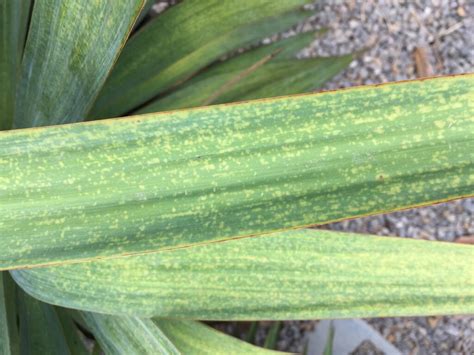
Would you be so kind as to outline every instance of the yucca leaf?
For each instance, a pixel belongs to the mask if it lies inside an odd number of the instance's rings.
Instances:
[[[256,335],[258,327],[258,322],[256,321],[252,321],[250,324],[250,326],[248,331],[245,337],[245,341],[246,341],[250,343],[255,343]]]
[[[125,354],[129,355],[138,354],[181,354],[178,350],[153,321],[149,319],[141,319],[136,317],[116,316],[86,312],[85,311],[82,315],[86,323],[106,354]]]
[[[30,22],[31,11],[32,11],[33,0],[24,0],[15,2],[13,3],[18,3],[20,7],[20,23],[18,39],[17,52],[20,59],[18,62],[18,66],[20,65],[24,50],[28,31]]]
[[[306,32],[295,36],[249,50],[224,61],[219,61],[179,86],[172,92],[164,97],[160,97],[136,111],[136,113],[149,113],[164,110],[169,110],[200,106],[204,100],[217,90],[234,76],[250,67],[263,58],[276,52],[278,53],[272,60],[272,62],[291,59],[302,49],[313,41],[315,37],[315,33]]]
[[[324,350],[323,355],[333,355],[333,347],[335,332],[334,326],[332,322],[332,320],[329,326],[328,336],[326,342],[326,344]]]
[[[106,0],[100,1],[78,0],[43,0],[34,2],[30,28],[23,58],[16,113],[14,124],[16,128],[58,124],[83,120],[86,113],[90,108],[114,63],[143,5],[144,0],[126,0],[120,1]]]
[[[306,12],[294,11],[308,0],[288,0],[284,1],[264,0],[242,1],[200,0],[188,0],[173,7],[150,22],[134,35],[127,44],[91,111],[90,118],[105,118],[123,115],[194,74],[223,55],[230,51],[255,42],[259,39],[285,29],[301,21],[301,19],[308,16]]]
[[[55,307],[55,310],[58,316],[65,338],[67,344],[70,351],[72,355],[83,355],[90,354],[85,345],[85,344],[81,338],[79,330],[75,323],[75,319],[70,315],[74,312],[60,307]]]
[[[310,43],[315,37],[315,33],[304,33],[265,46],[256,48],[223,62],[217,63],[189,80],[169,94],[154,101],[137,111],[138,114],[191,107],[202,106],[206,99],[238,75],[273,53],[277,53],[270,63],[264,65],[232,88],[230,92],[226,92],[225,98],[221,97],[213,103],[222,103],[240,100],[245,96],[249,98],[262,98],[249,92],[249,88],[261,89],[267,84],[274,87],[272,95],[279,96],[289,93],[299,93],[316,88],[350,62],[352,56],[302,60],[295,59],[296,53]],[[283,61],[290,70],[283,79],[277,69],[282,67]],[[336,69],[337,62],[341,67]],[[310,73],[305,68],[311,69]],[[296,75],[299,80],[295,80]],[[285,86],[281,85],[283,81]]]
[[[287,95],[303,93],[320,87],[327,81],[347,67],[354,58],[352,55],[338,57],[316,58],[301,60],[293,60],[271,63],[266,67],[257,75],[251,77],[246,81],[239,84],[231,91],[226,93],[213,103],[225,103],[237,100],[247,100]]]
[[[357,317],[429,315],[436,314],[468,314],[474,312],[474,271],[472,267],[474,247],[466,245],[339,233],[319,230],[300,230],[210,244],[149,254],[52,267],[12,271],[15,281],[28,292],[42,300],[63,306],[99,312],[180,318],[222,320],[283,319],[311,319]]]
[[[0,354],[9,355],[15,355],[19,354],[19,341],[18,330],[16,322],[16,299],[15,284],[8,272],[0,272]]]
[[[474,191],[474,75],[466,75],[426,80],[356,88],[348,90],[219,106],[162,114],[154,114],[125,119],[34,129],[0,132],[0,268],[10,269],[148,252],[254,235],[370,214],[384,212],[472,195]]]
[[[199,355],[230,354],[285,354],[280,352],[276,352],[260,348],[247,343],[220,332],[208,326],[198,322],[185,320],[159,319],[153,320],[179,350],[182,354],[194,354]]]
[[[17,79],[19,65],[20,65],[26,31],[28,23],[28,19],[30,3],[28,0],[22,1],[0,0],[0,130],[10,129],[13,123],[15,104],[15,94]]]
[[[53,306],[39,301],[26,294],[22,291],[18,292],[19,308],[20,336],[20,344],[21,354],[53,354],[64,355],[71,354],[69,349],[58,317]]]
[[[270,349],[275,349],[277,345],[278,338],[279,332],[281,328],[281,321],[275,321],[270,327],[265,339],[264,346],[265,348]]]
[[[156,2],[156,0],[145,0],[144,6],[143,7],[137,20],[135,24],[135,28],[140,25],[150,11],[152,7]]]
[[[215,104],[293,94],[303,93],[319,87],[346,67],[353,59],[352,55],[340,57],[317,58],[304,60],[295,60],[279,61],[266,64],[253,73],[213,100]],[[238,72],[228,72],[208,79],[197,82],[193,85],[154,102],[136,112],[140,114],[146,113],[199,106],[205,104],[208,97],[221,86],[238,74]]]

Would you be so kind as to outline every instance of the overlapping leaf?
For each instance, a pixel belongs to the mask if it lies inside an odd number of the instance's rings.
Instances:
[[[308,0],[290,0],[284,1],[262,0],[228,2],[217,0],[188,0],[175,6],[146,25],[130,39],[99,96],[90,114],[90,118],[105,118],[123,115],[189,77],[228,52],[257,41],[257,40],[288,28],[309,15],[296,9]]]
[[[135,317],[114,316],[87,312],[83,312],[83,316],[88,326],[107,354],[125,354],[129,355],[136,354],[181,354],[178,350],[153,321],[149,319],[142,319]]]
[[[19,339],[18,330],[16,322],[16,289],[15,284],[8,273],[9,272],[0,272],[0,354],[19,354]]]
[[[82,337],[73,317],[71,315],[76,311],[69,310],[59,307],[53,307],[58,317],[64,334],[65,340],[70,351],[72,355],[87,355],[91,353],[88,350]]]
[[[13,123],[15,104],[15,93],[17,80],[18,70],[21,60],[26,32],[27,30],[30,7],[30,0],[18,1],[4,0],[0,0],[0,98],[0,130],[10,129]]]
[[[212,107],[162,114],[154,114],[125,119],[0,133],[0,268],[16,268],[154,251],[271,232],[276,230],[383,212],[471,195],[474,190],[474,142],[472,135],[474,124],[474,76],[467,75],[316,94]]]
[[[211,103],[221,103],[307,92],[320,86],[327,80],[346,67],[353,58],[352,54],[340,57],[316,58],[301,60],[294,58],[298,51],[311,42],[314,38],[314,33],[305,33],[266,46],[255,49],[226,61],[215,65],[194,77],[165,97],[161,97],[137,111],[139,114],[205,105]],[[269,63],[258,65],[267,58],[269,58]],[[268,57],[274,55],[274,59]]]
[[[237,339],[229,336],[199,322],[183,320],[161,319],[155,319],[154,321],[179,350],[183,354],[200,354],[204,355],[225,354],[263,354],[284,354],[281,352],[276,352],[263,349],[254,346]]]
[[[199,322],[167,319],[150,319],[127,316],[118,316],[86,312],[81,312],[89,328],[101,344],[107,354],[203,354],[245,354],[249,353],[256,354],[275,354],[275,352],[259,348],[217,331]]]
[[[468,314],[474,312],[474,271],[472,267],[474,248],[465,245],[347,234],[314,230],[300,230],[210,244],[156,253],[54,267],[12,271],[15,280],[28,292],[42,300],[69,307],[109,313],[180,318],[224,320],[275,319],[315,319],[328,318],[446,314]]]
[[[129,34],[135,21],[143,6],[144,0],[105,1],[73,0],[44,0],[34,2],[32,18],[23,58],[14,125],[17,128],[50,125],[83,120],[104,82]]]
[[[61,324],[53,306],[43,303],[20,291],[18,293],[19,307],[20,339],[20,348],[22,354],[51,354],[64,355],[71,354]]]

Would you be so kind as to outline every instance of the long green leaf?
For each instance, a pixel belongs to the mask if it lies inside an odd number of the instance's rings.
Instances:
[[[0,354],[9,355],[9,354],[14,355],[19,354],[19,341],[18,330],[16,322],[16,299],[15,284],[8,273],[9,272],[0,272]]]
[[[341,57],[319,58],[304,60],[289,60],[266,64],[255,73],[244,79],[216,99],[212,103],[226,103],[238,101],[302,93],[319,87],[346,67],[352,60],[352,55]],[[139,110],[139,114],[199,106],[203,104],[206,98],[227,81],[238,74],[238,72],[228,72],[208,79],[200,81],[195,84],[152,103]]]
[[[75,321],[71,314],[74,313],[69,310],[60,307],[56,307],[55,310],[58,316],[65,338],[67,344],[69,349],[72,355],[88,355],[89,353],[86,347],[84,342],[81,337],[80,332],[78,328],[75,323]]]
[[[121,1],[107,0],[100,1],[80,0],[41,0],[34,3],[30,28],[22,63],[21,81],[18,90],[18,99],[14,126],[18,128],[58,124],[83,120],[86,113],[90,108],[114,63],[143,5],[144,0],[125,0]]]
[[[229,354],[229,355],[246,354],[284,354],[260,348],[247,343],[220,332],[208,326],[198,322],[183,320],[170,320],[155,319],[154,321],[179,350],[182,354],[208,355]]]
[[[264,65],[249,76],[241,80],[237,84],[212,103],[223,103],[248,99],[253,99],[290,94],[302,93],[319,87],[327,80],[348,65],[352,59],[352,55],[341,57],[317,58],[306,60],[299,60],[295,58],[296,53],[310,43],[315,37],[315,33],[304,33],[265,46],[254,49],[223,62],[214,65],[186,82],[168,95],[157,99],[138,110],[138,114],[200,106],[204,104],[206,99],[244,71],[262,59],[273,53],[278,53],[269,64]]]
[[[30,1],[26,0],[22,1],[0,0],[0,130],[10,129],[13,122],[15,106],[15,94],[18,70],[22,55],[24,39],[28,22]]]
[[[301,11],[293,11],[308,0],[288,0],[284,1],[264,0],[240,1],[202,0],[187,0],[173,7],[148,24],[130,39],[92,109],[90,118],[106,118],[122,115],[128,112],[189,77],[227,52],[252,43],[259,39],[290,27],[308,15]]]
[[[51,354],[66,355],[70,353],[59,319],[54,309],[51,305],[41,302],[22,292],[18,292],[20,323],[20,344],[21,354]]]
[[[301,230],[211,244],[150,254],[45,268],[12,271],[14,278],[27,292],[45,301],[69,307],[111,313],[180,318],[226,320],[275,319],[311,319],[355,317],[428,315],[435,314],[468,314],[474,312],[474,270],[472,266],[474,251],[472,246],[404,239],[356,235],[317,230]]]
[[[0,269],[18,268],[149,252],[253,235],[369,214],[384,212],[472,195],[474,191],[474,75],[466,75],[267,100],[99,122],[2,132],[0,138]]]
[[[139,355],[144,354],[181,354],[173,344],[153,321],[149,319],[141,319],[136,317],[116,316],[86,312],[82,314],[86,323],[106,353],[107,354],[124,354],[131,355],[135,354]]]
[[[250,77],[247,82],[243,82],[232,91],[227,93],[213,103],[225,103],[237,100],[247,100],[303,93],[321,87],[324,83],[347,67],[353,59],[352,55],[338,57],[316,58],[301,60],[294,60],[278,63],[273,63],[263,70],[260,76]]]

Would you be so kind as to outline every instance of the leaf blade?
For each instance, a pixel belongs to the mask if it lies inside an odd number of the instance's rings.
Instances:
[[[80,335],[78,327],[77,327],[73,318],[71,315],[72,312],[63,308],[55,307],[54,310],[55,310],[61,325],[64,335],[67,344],[70,350],[72,355],[89,355],[89,352],[86,347]]]
[[[315,38],[315,33],[303,33],[271,44],[253,49],[225,61],[215,64],[184,83],[169,94],[153,101],[136,111],[135,114],[140,114],[202,106],[208,98],[220,90],[224,86],[260,61],[273,54],[277,53],[274,59],[247,77],[241,80],[239,84],[214,103],[223,103],[291,94],[297,94],[318,88],[327,80],[348,65],[353,56],[324,58],[316,58],[305,60],[296,60],[295,55]]]
[[[267,233],[369,214],[379,213],[472,195],[474,183],[474,142],[471,138],[474,124],[474,76],[466,75],[317,94],[211,107],[117,120],[0,133],[0,241],[4,247],[0,254],[0,268],[18,268],[94,259],[100,257],[136,254]]]
[[[13,123],[15,107],[15,93],[17,82],[18,70],[22,55],[24,39],[28,23],[28,19],[30,3],[30,0],[20,1],[16,1],[0,0],[0,32],[2,35],[0,39],[0,130],[6,130],[11,128]]]
[[[31,23],[23,59],[14,126],[18,128],[49,125],[81,121],[90,107],[103,84],[135,21],[143,5],[144,0],[127,0],[118,3],[110,0],[97,2],[68,0],[46,0],[34,3]],[[107,14],[107,21],[102,20]]]
[[[157,253],[55,267],[13,271],[14,279],[28,292],[45,301],[69,307],[109,313],[209,320],[253,320],[260,319],[277,320],[400,316],[446,314],[468,314],[474,312],[474,279],[471,265],[474,254],[474,248],[464,245],[406,239],[357,235],[318,230],[300,230],[192,247]],[[119,294],[123,302],[115,302]],[[94,275],[92,284],[90,275]]]
[[[115,117],[123,115],[189,77],[204,67],[230,51],[252,43],[266,36],[288,28],[300,21],[304,13],[294,12],[295,8],[309,2],[306,0],[276,1],[264,0],[246,1],[229,3],[215,0],[201,0],[197,1],[187,1],[174,6],[148,24],[130,39],[90,113],[89,119]],[[169,29],[177,27],[181,30],[169,32]],[[159,45],[153,45],[158,41]]]
[[[171,355],[180,353],[158,326],[149,319],[141,319],[137,317],[132,317],[116,316],[86,312],[82,312],[82,316],[91,331],[95,336],[104,351],[108,354],[169,354]]]
[[[38,353],[64,355],[70,353],[59,319],[54,308],[50,305],[37,300],[22,291],[18,292],[20,328],[20,348],[22,354],[34,354]]]
[[[154,321],[183,354],[206,354],[210,355],[215,354],[283,354],[285,353],[272,351],[260,348],[225,334],[199,322],[183,320],[163,319],[154,319]]]
[[[19,354],[19,341],[18,328],[16,322],[16,295],[15,284],[8,273],[9,272],[0,272],[0,350],[1,354],[9,355],[7,354],[15,355]]]

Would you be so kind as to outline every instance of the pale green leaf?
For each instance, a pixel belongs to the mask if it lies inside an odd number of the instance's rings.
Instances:
[[[14,125],[16,128],[49,125],[83,120],[104,82],[128,36],[145,0],[124,0],[120,1],[108,0],[97,1],[83,0],[41,0],[34,3],[30,28],[23,58]]]
[[[402,316],[448,314],[469,314],[474,312],[474,270],[472,266],[474,247],[467,245],[349,234],[318,230],[300,230],[210,244],[149,254],[52,267],[13,271],[14,278],[27,292],[47,302],[92,311],[132,315],[215,320],[290,319],[306,319]]]
[[[133,117],[125,119],[4,132],[0,132],[0,269],[18,268],[149,252],[260,234],[376,213],[380,213],[473,195],[474,191],[474,75],[465,75],[282,98]]]
[[[134,35],[127,44],[91,111],[90,118],[105,118],[123,115],[182,81],[187,79],[198,71],[228,52],[255,42],[259,39],[285,29],[301,21],[301,19],[308,16],[306,12],[294,11],[308,0],[288,0],[284,1],[264,0],[240,1],[202,0],[187,0],[173,7],[147,24]]]
[[[152,320],[135,317],[117,316],[87,312],[83,312],[82,315],[86,323],[98,342],[107,354],[125,354],[129,355],[138,354],[181,354],[160,329]]]
[[[252,354],[282,354],[284,353],[262,349],[220,332],[208,326],[198,322],[185,320],[159,319],[153,320],[179,350],[182,354],[205,355],[216,355],[221,354],[225,355]]]

